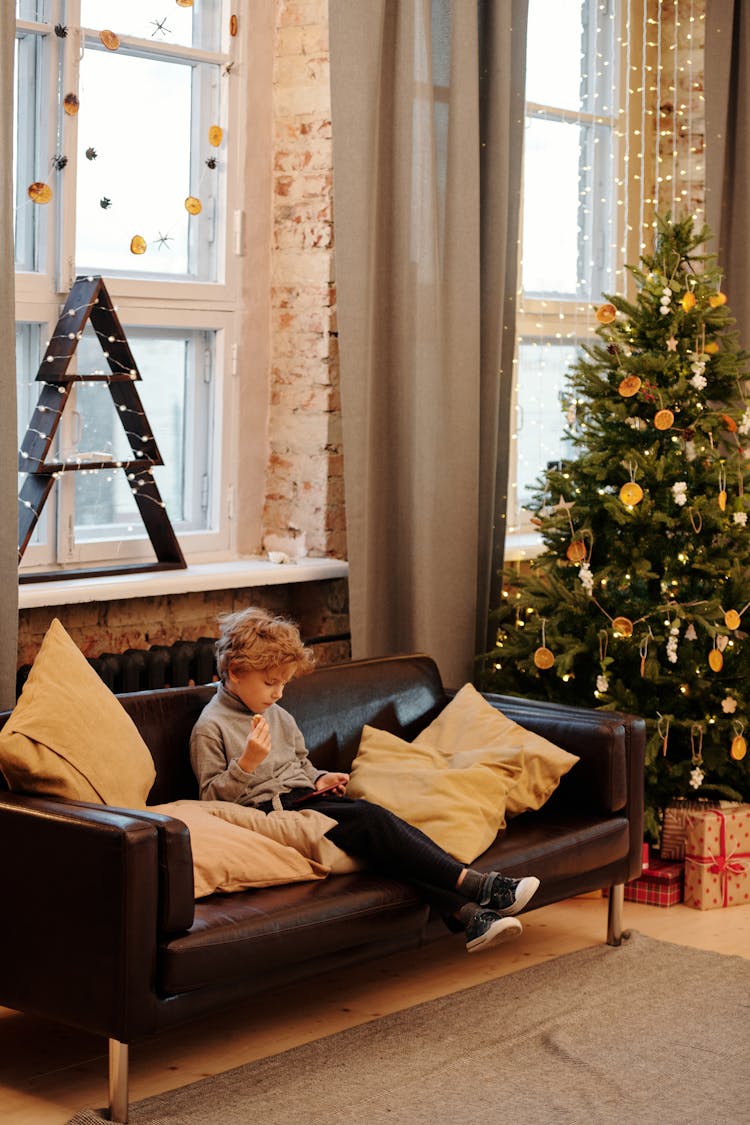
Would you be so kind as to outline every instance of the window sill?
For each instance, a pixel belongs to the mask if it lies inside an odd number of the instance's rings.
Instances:
[[[19,609],[158,596],[316,581],[348,576],[348,563],[342,560],[310,558],[288,563],[275,563],[259,558],[191,565],[184,570],[175,570],[117,575],[87,579],[57,580],[19,585]]]

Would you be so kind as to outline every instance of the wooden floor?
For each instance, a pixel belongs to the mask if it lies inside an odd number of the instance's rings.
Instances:
[[[206,1018],[131,1048],[130,1101],[135,1101],[378,1017],[603,941],[606,929],[606,902],[599,896],[583,896],[523,915],[524,933],[519,940],[481,954],[466,955],[460,937],[449,936],[424,948],[341,972],[243,1006],[222,1015]],[[6,1125],[63,1125],[78,1108],[105,1106],[107,1099],[106,1045],[101,1039],[0,1008],[0,1120]],[[750,958],[750,906],[702,912],[681,905],[665,908],[625,903],[625,925],[655,938]]]

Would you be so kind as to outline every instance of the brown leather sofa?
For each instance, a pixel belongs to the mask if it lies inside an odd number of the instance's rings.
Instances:
[[[114,1120],[127,1120],[128,1044],[136,1039],[297,979],[423,943],[444,930],[407,884],[362,872],[305,883],[215,895],[194,902],[190,837],[184,823],[162,815],[2,791],[0,795],[0,895],[6,919],[0,930],[0,1004],[106,1036],[110,1042],[110,1111]],[[506,715],[581,758],[541,811],[517,816],[474,866],[541,877],[533,907],[609,886],[607,941],[620,944],[624,882],[639,874],[641,865],[645,723],[637,717],[488,695]],[[411,740],[449,700],[434,662],[423,654],[327,666],[288,686],[283,704],[298,720],[315,763],[325,769],[348,770],[365,722]],[[149,804],[198,796],[187,753],[192,724],[215,689],[214,685],[136,693],[120,697],[154,756],[157,774]]]

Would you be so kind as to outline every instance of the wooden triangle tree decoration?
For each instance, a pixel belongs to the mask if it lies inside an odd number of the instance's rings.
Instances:
[[[65,576],[87,576],[162,569],[179,569],[187,566],[151,471],[164,463],[150,429],[136,385],[141,376],[101,276],[76,278],[41,362],[36,380],[42,384],[37,403],[19,453],[19,472],[27,474],[19,495],[19,561],[23,556],[48,496],[60,474],[84,470],[123,470],[156,555],[156,562],[126,564],[64,572]],[[105,381],[133,452],[131,459],[56,461],[46,460],[74,383]],[[86,325],[90,320],[110,369],[110,373],[68,374],[68,368]],[[61,571],[47,574],[20,575],[20,582],[61,577]]]

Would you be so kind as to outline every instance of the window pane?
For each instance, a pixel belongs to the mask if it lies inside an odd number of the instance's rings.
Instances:
[[[16,18],[30,22],[43,22],[48,19],[47,6],[46,0],[16,0]]]
[[[584,130],[579,125],[527,117],[525,140],[524,168],[522,285],[525,293],[575,295],[577,288],[579,237],[580,158]]]
[[[191,6],[184,6],[174,3],[163,5],[163,10],[155,6],[152,0],[109,0],[81,0],[81,22],[84,27],[98,29],[109,29],[120,35],[149,39],[156,43],[166,43],[215,50],[219,48],[219,22],[221,5],[220,0],[203,0]]]
[[[143,379],[135,385],[147,420],[147,432],[154,435],[165,465],[154,470],[154,477],[171,521],[178,532],[208,527],[209,511],[203,499],[202,482],[209,472],[208,455],[211,418],[210,384],[203,381],[203,348],[213,346],[204,333],[127,329],[127,336]],[[76,536],[82,540],[117,538],[143,538],[146,534],[125,473],[118,469],[75,473]],[[72,458],[125,460],[134,457],[127,433],[135,433],[125,412],[117,412],[106,383],[79,384],[76,401],[77,419],[75,447],[65,452]],[[88,327],[78,347],[78,370],[82,375],[108,370],[95,334]]]
[[[16,36],[15,45],[14,120],[13,150],[15,221],[15,268],[29,272],[38,268],[39,248],[43,223],[49,204],[34,204],[29,197],[27,189],[35,181],[47,181],[49,177],[46,158],[43,165],[39,155],[46,142],[41,133],[42,129],[40,108],[40,77],[44,46],[41,36],[31,33],[23,33]]]
[[[114,271],[176,275],[197,274],[207,281],[214,278],[207,251],[212,232],[216,171],[199,162],[200,171],[194,178],[191,167],[193,132],[192,106],[196,67],[183,63],[87,49],[81,62],[81,90],[78,120],[78,181],[76,259],[78,268],[105,274]],[[201,200],[202,211],[189,216],[184,204],[189,195]],[[147,246],[144,254],[131,253],[131,239],[139,235]]]
[[[518,507],[528,506],[535,491],[538,477],[549,464],[570,455],[564,435],[565,419],[562,403],[562,395],[567,386],[567,371],[577,355],[576,346],[544,340],[522,340],[518,349],[518,388],[517,463]]]
[[[526,96],[528,101],[578,111],[581,103],[582,27],[582,0],[530,0],[528,18]]]

